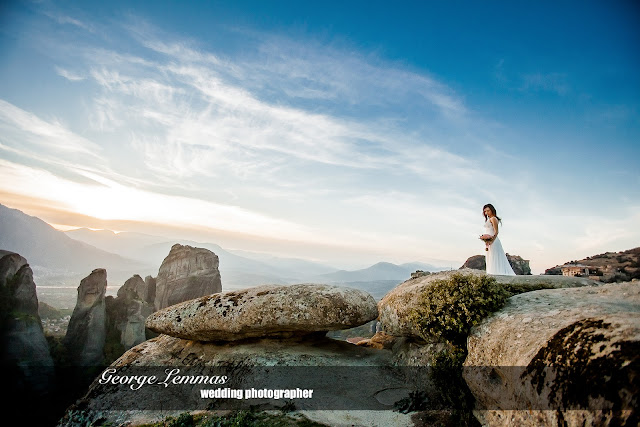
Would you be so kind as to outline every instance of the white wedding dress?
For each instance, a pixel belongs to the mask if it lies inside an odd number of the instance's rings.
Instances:
[[[489,247],[488,251],[485,251],[486,257],[486,273],[493,275],[515,275],[515,274],[508,260],[498,237],[496,237],[492,244]],[[491,222],[488,218],[484,223],[485,234],[494,235],[494,229]]]

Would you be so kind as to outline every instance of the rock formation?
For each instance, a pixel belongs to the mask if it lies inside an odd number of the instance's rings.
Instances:
[[[38,312],[38,301],[36,291],[36,286],[33,280],[33,273],[26,259],[19,254],[3,251],[0,254],[0,327],[1,353],[0,357],[5,368],[17,369],[15,387],[14,391],[18,391],[22,387],[26,391],[45,393],[53,379],[53,361],[51,357]]]
[[[626,283],[581,288],[540,290],[511,297],[505,307],[473,329],[468,339],[468,355],[465,362],[464,377],[477,401],[476,415],[484,425],[638,425],[639,419],[635,411],[638,406],[640,367],[640,283]]]
[[[72,364],[83,366],[100,366],[103,362],[103,353],[106,336],[106,319],[105,296],[107,285],[107,273],[105,269],[94,269],[91,274],[83,279],[78,288],[78,298],[63,342],[68,353]]]
[[[154,309],[153,302],[149,288],[149,281],[145,281],[138,275],[134,275],[123,284],[118,290],[116,298],[110,297],[106,297],[106,308],[108,324],[107,336],[116,337],[124,350],[126,350],[146,340],[147,336],[145,325],[146,318],[153,313]]]
[[[379,319],[385,332],[395,336],[401,336],[420,337],[418,330],[410,319],[411,312],[415,310],[419,295],[423,292],[427,292],[433,281],[446,278],[452,274],[458,273],[480,275],[485,275],[484,271],[468,269],[462,269],[435,273],[410,279],[397,286],[378,302]],[[513,294],[540,289],[585,286],[596,286],[598,282],[585,278],[554,276],[494,276],[498,283],[502,283]]]
[[[156,281],[155,309],[159,310],[169,306],[203,296],[221,292],[222,290],[218,256],[205,248],[196,248],[186,245],[174,244],[161,265]]]
[[[521,256],[506,254],[508,260],[512,268],[517,275],[531,275],[531,270],[529,264],[529,260],[524,260]],[[460,269],[465,269],[486,270],[486,260],[484,255],[476,255],[467,259]]]
[[[329,285],[300,284],[284,286],[270,285],[260,286],[239,291],[211,295],[178,304],[157,312],[147,319],[147,327],[153,331],[187,339],[204,341],[235,340],[256,337],[301,335],[317,332],[351,328],[367,323],[377,317],[376,303],[372,296],[365,292],[355,289]]]

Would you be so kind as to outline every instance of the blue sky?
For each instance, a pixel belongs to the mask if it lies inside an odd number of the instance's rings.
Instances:
[[[640,176],[637,165],[640,152],[640,9],[635,2],[325,2],[56,2],[5,2],[0,8],[0,200],[63,229],[80,226],[152,233],[218,243],[225,247],[307,258],[345,267],[359,267],[382,260],[396,262],[443,260],[454,267],[471,255],[481,253],[482,205],[493,202],[504,222],[500,237],[506,250],[530,260],[534,273],[571,259],[640,245]]]

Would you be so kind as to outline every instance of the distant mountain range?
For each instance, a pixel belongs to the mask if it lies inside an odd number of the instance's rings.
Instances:
[[[444,269],[432,265],[421,263],[410,263],[399,265],[387,262],[380,262],[372,266],[364,269],[351,271],[341,270],[321,275],[326,280],[333,282],[347,282],[360,281],[383,280],[395,280],[403,278],[409,278],[412,273],[418,270],[435,272]]]
[[[6,250],[18,253],[27,259],[36,275],[55,281],[71,278],[84,277],[97,267],[106,268],[113,279],[129,278],[132,271],[142,271],[151,267],[138,261],[100,249],[84,242],[76,240],[57,230],[39,218],[27,215],[16,209],[12,209],[0,204],[0,249]]]
[[[25,257],[33,268],[37,284],[51,286],[76,285],[95,268],[107,268],[110,285],[119,285],[134,274],[156,276],[161,263],[168,254],[172,245],[177,243],[209,249],[219,257],[224,291],[263,284],[320,283],[332,283],[355,287],[369,291],[373,296],[379,298],[395,285],[409,278],[415,270],[439,271],[447,268],[421,263],[413,263],[398,265],[387,262],[381,262],[367,268],[353,271],[339,270],[331,266],[302,259],[277,257],[261,253],[226,250],[218,245],[187,240],[171,240],[165,237],[129,232],[116,233],[108,230],[96,231],[84,228],[64,232],[58,231],[40,219],[0,204],[0,249],[16,252]]]
[[[108,250],[145,263],[154,263],[159,266],[173,244],[177,243],[209,249],[219,257],[223,288],[227,289],[265,284],[286,284],[306,282],[336,283],[393,281],[398,283],[409,278],[412,272],[417,270],[430,271],[439,271],[445,268],[423,263],[411,263],[400,265],[384,262],[378,263],[368,268],[352,271],[338,270],[330,266],[302,259],[277,257],[269,255],[244,251],[229,251],[216,244],[198,242],[187,240],[167,240],[161,237],[128,232],[116,233],[104,230],[94,231],[85,228],[64,232],[68,236],[103,249]]]

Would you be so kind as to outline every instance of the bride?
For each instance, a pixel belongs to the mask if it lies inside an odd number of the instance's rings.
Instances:
[[[516,275],[508,261],[498,236],[498,225],[501,220],[496,214],[496,210],[492,204],[486,204],[483,208],[483,214],[485,218],[485,234],[481,235],[480,239],[485,241],[486,249],[486,273],[494,275]]]

